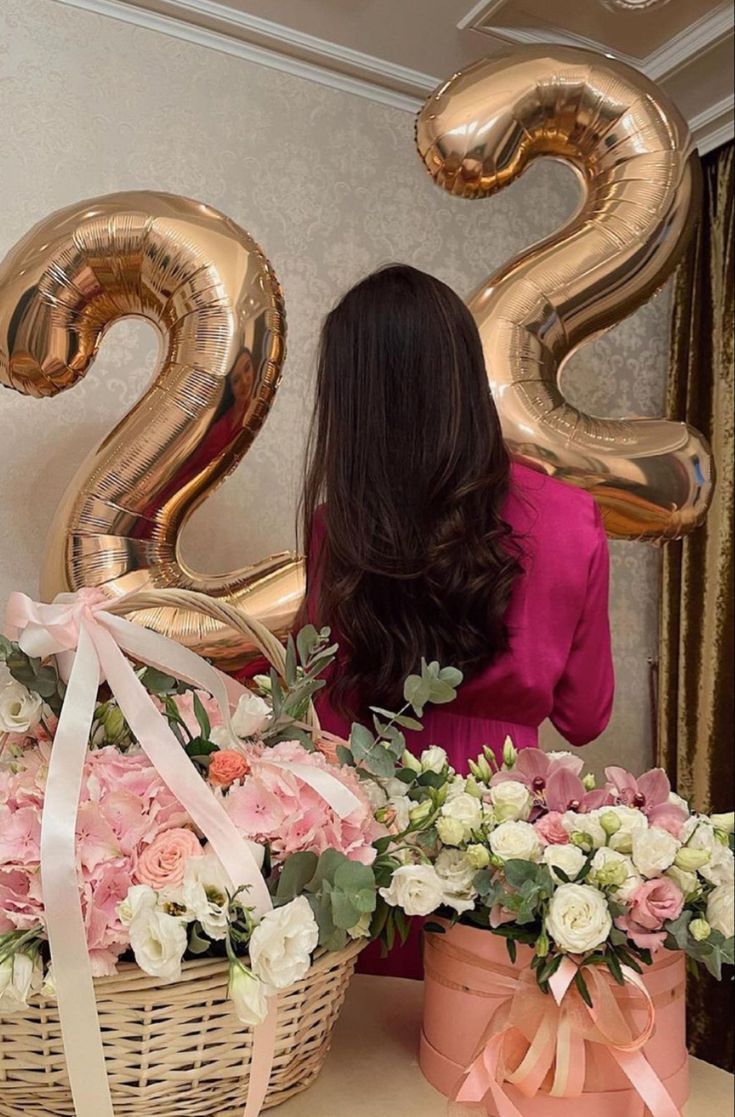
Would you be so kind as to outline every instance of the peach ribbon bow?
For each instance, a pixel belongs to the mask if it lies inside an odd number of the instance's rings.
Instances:
[[[110,600],[99,590],[85,589],[76,594],[60,594],[52,605],[36,603],[24,594],[12,594],[7,607],[6,632],[28,655],[40,658],[55,656],[67,688],[50,759],[42,820],[41,849],[41,876],[48,938],[53,961],[58,1005],[68,1072],[77,1117],[114,1117],[76,874],[76,821],[90,731],[100,682],[106,679],[131,730],[156,770],[210,843],[235,888],[244,887],[256,918],[273,909],[269,891],[250,849],[221,804],[187,758],[169,726],[124,654],[209,692],[219,704],[225,726],[231,729],[230,708],[246,690],[195,654],[166,638],[109,612]],[[255,1032],[245,1117],[258,1117],[267,1091],[274,1055],[277,1021],[276,1002],[272,1000],[267,1018]],[[315,788],[341,817],[346,817],[360,804],[356,797],[329,773],[299,765],[279,764]]]

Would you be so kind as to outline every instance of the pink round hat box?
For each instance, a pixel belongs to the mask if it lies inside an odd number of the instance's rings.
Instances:
[[[493,996],[486,991],[473,990],[479,974],[474,967],[433,947],[432,941],[442,938],[460,950],[480,957],[486,967],[519,971],[530,964],[532,953],[529,947],[518,945],[516,962],[511,964],[504,939],[485,930],[455,924],[442,936],[428,931],[425,936],[425,999],[419,1063],[426,1079],[447,1098],[453,1095],[473,1055],[492,1015],[508,994]],[[642,977],[656,1005],[656,1029],[642,1051],[679,1109],[683,1108],[688,1096],[688,1054],[686,1044],[685,1009],[686,970],[683,954],[663,950]],[[587,1061],[584,1094],[577,1098],[555,1098],[543,1093],[528,1099],[509,1083],[505,1088],[509,1098],[525,1117],[642,1117],[649,1112],[610,1052],[600,1044],[586,1043]],[[489,1094],[487,1100],[488,1117],[498,1117]],[[644,1016],[633,1009],[632,1016],[642,1027]]]

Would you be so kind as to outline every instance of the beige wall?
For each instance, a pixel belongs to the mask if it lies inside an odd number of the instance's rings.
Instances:
[[[557,226],[574,207],[576,190],[571,174],[554,164],[536,169],[505,194],[481,206],[452,199],[430,184],[413,150],[411,115],[196,46],[44,0],[3,0],[0,10],[0,94],[4,124],[0,176],[0,255],[46,213],[84,197],[129,188],[161,189],[205,199],[248,229],[262,243],[284,285],[289,325],[289,356],[280,395],[261,437],[235,476],[198,512],[186,532],[187,559],[207,570],[227,569],[290,545],[315,342],[321,316],[350,282],[374,266],[397,258],[433,271],[466,295],[490,270]],[[152,331],[143,323],[125,322],[111,330],[92,376],[64,396],[43,403],[4,392],[0,398],[1,497],[0,502],[0,596],[17,587],[34,593],[45,532],[53,509],[82,456],[129,408],[149,380],[156,355]],[[613,545],[613,621],[619,684],[614,724],[591,754],[597,759],[624,761],[639,769],[649,760],[648,657],[656,651],[657,552],[642,545]],[[573,359],[566,377],[575,403],[607,415],[660,413],[667,344],[667,300],[665,295]]]

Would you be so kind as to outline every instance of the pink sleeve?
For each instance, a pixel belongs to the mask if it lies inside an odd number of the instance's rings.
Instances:
[[[595,505],[595,538],[589,565],[586,596],[563,674],[556,686],[551,721],[560,733],[573,745],[581,746],[597,738],[608,724],[612,710],[614,691],[614,675],[609,618],[609,557],[608,544],[599,510]]]

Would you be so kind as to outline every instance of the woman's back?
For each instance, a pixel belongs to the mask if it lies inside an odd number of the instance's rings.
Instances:
[[[426,708],[423,734],[407,734],[413,751],[434,743],[444,747],[457,770],[466,770],[466,763],[486,744],[499,751],[507,734],[519,748],[537,745],[539,725],[548,717],[572,744],[581,745],[597,736],[609,721],[614,687],[608,616],[609,565],[607,543],[597,507],[590,495],[519,464],[514,464],[503,514],[520,549],[522,572],[515,580],[505,617],[509,646],[464,682],[455,701],[447,706]],[[325,730],[347,736],[350,721],[331,707],[328,689],[318,708]],[[329,509],[321,507],[315,517],[309,566],[318,571]],[[310,616],[318,613],[319,576],[311,584]]]

